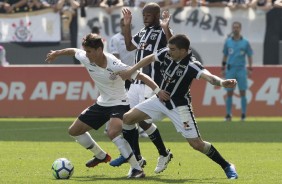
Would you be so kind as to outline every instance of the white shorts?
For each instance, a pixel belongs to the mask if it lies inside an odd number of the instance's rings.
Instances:
[[[127,94],[128,98],[129,98],[130,108],[132,108],[136,106],[136,105],[153,96],[154,94],[154,93],[151,88],[150,88],[144,84],[134,84],[132,83]]]
[[[159,100],[155,94],[154,96],[139,104],[135,106],[135,108],[145,113],[153,119],[153,121],[161,120],[167,117],[172,121],[177,131],[181,133],[183,137],[188,138],[195,138],[200,137],[200,135],[195,118],[194,116],[190,105],[185,106],[181,106],[170,110],[161,102]]]

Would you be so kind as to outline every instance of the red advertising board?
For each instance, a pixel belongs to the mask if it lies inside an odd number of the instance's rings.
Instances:
[[[0,67],[0,117],[75,117],[87,107],[95,102],[98,94],[95,84],[89,76],[84,67],[80,66],[68,66],[49,65],[45,66],[18,66]],[[282,66],[263,66],[254,68],[252,75],[248,80],[249,88],[246,93],[248,101],[247,116],[282,116]],[[225,116],[225,97],[226,91],[220,87],[216,87],[202,80],[195,80],[192,85],[191,90],[193,105],[196,116],[200,117],[217,116]],[[239,116],[241,112],[239,91],[236,88],[233,100],[233,116]],[[205,67],[216,75],[220,76],[220,67]]]

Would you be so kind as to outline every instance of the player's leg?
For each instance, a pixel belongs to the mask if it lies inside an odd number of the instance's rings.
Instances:
[[[247,82],[247,72],[246,68],[245,68],[238,71],[237,82],[240,93],[241,103],[241,120],[244,121],[246,117],[247,101],[246,95],[246,91],[248,87]]]
[[[108,112],[109,112],[109,108],[100,106],[96,104],[95,104],[90,107],[86,109],[82,112],[74,123],[70,126],[69,130],[69,134],[75,138],[78,143],[87,149],[94,153],[94,157],[86,163],[87,168],[88,167],[94,167],[100,163],[104,162],[104,163],[108,162],[112,159],[111,158],[97,143],[91,136],[88,131],[91,129],[97,130],[102,126],[109,120],[110,116]]]
[[[157,165],[155,169],[155,173],[159,173],[165,170],[167,166],[167,165],[173,156],[170,150],[166,148],[163,141],[159,131],[157,127],[152,121],[150,118],[149,120],[147,120],[139,122],[139,124],[145,131],[148,135],[150,139],[153,143],[157,149],[159,154],[158,161]]]
[[[130,145],[133,151],[136,158],[142,167],[144,167],[146,163],[141,155],[139,144],[139,141],[138,128],[135,124],[129,125],[125,125],[124,123],[123,130],[122,129],[124,138]],[[140,102],[139,101],[140,96],[145,96],[142,94],[144,91],[144,85],[136,84],[131,84],[131,85],[127,94],[129,99],[130,105],[130,107],[133,107]],[[112,160],[110,163],[111,166],[117,167],[121,165],[126,162],[126,159],[121,155],[116,159]]]
[[[129,163],[131,168],[132,168],[130,173],[128,175],[129,178],[138,178],[143,177],[145,176],[144,172],[140,166],[133,153],[133,151],[130,146],[128,142],[120,135],[122,127],[122,120],[119,118],[111,118],[109,125],[108,133],[109,137],[119,150],[125,161]]]
[[[171,110],[167,113],[167,115],[172,121],[177,131],[177,132],[181,132],[182,136],[186,139],[192,148],[205,154],[211,159],[215,162],[218,163],[225,171],[227,175],[227,169],[228,171],[228,175],[226,176],[230,179],[234,179],[238,177],[238,176],[235,170],[231,174],[230,169],[231,166],[233,169],[233,166],[224,159],[212,144],[204,141],[201,138],[195,118],[193,114],[192,108],[191,105],[187,105],[189,106],[181,106]]]
[[[234,89],[230,88],[226,88],[227,93],[226,100],[226,112],[225,121],[231,121],[232,119],[232,109],[233,99],[233,95]],[[233,67],[233,69],[229,67],[228,68],[226,71],[226,79],[232,79],[236,77],[236,71]]]
[[[147,121],[150,117],[156,120],[160,120],[164,118],[164,114],[159,110],[161,109],[165,109],[165,107],[159,100],[156,96],[152,96],[154,97],[150,98],[142,103],[137,105],[136,107],[124,115],[124,123],[133,122],[144,119],[147,119],[146,123],[151,126],[145,127],[144,128],[144,129],[148,128],[147,129],[146,131],[156,146],[157,147],[160,154],[159,158],[158,159],[157,167],[155,169],[155,173],[159,173],[165,170],[166,169],[168,164],[173,156],[171,152],[165,148],[165,147],[161,138],[160,133],[156,126],[153,124],[149,124],[153,121]],[[154,135],[156,139],[155,141],[154,139]],[[159,150],[160,147],[162,147],[161,150]]]

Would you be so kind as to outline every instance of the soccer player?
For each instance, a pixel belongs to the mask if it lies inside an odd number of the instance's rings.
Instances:
[[[124,86],[124,82],[117,74],[118,71],[124,70],[129,67],[121,62],[121,61],[111,54],[102,52],[104,46],[101,37],[96,34],[90,33],[83,40],[82,45],[84,50],[73,48],[68,48],[60,50],[50,51],[47,55],[46,61],[50,62],[54,60],[59,56],[74,56],[84,65],[92,79],[95,81],[95,85],[100,93],[96,103],[82,111],[78,117],[69,128],[69,134],[76,139],[77,142],[85,148],[93,152],[95,157],[86,163],[86,167],[94,167],[103,162],[109,162],[111,158],[95,141],[91,136],[88,131],[92,129],[98,130],[102,126],[109,120],[107,135],[118,148],[120,152],[127,160],[130,164],[132,168],[131,172],[128,177],[131,178],[138,178],[146,176],[143,171],[132,152],[131,148],[127,141],[121,136],[123,114],[130,109],[128,100]],[[154,89],[158,87],[155,82],[150,79],[150,77],[144,74],[136,72],[132,78],[140,79]]]
[[[160,6],[155,3],[147,3],[142,10],[144,27],[132,37],[131,32],[131,24],[132,18],[131,11],[127,8],[123,8],[122,12],[124,20],[124,37],[127,50],[130,51],[136,50],[135,59],[135,63],[137,63],[144,57],[153,53],[153,52],[166,46],[168,40],[172,35],[169,25],[170,16],[167,10],[162,13],[162,20],[160,20]],[[145,130],[149,137],[156,147],[159,153],[158,163],[155,169],[155,173],[159,173],[165,170],[168,164],[173,156],[169,149],[166,149],[158,129],[154,123],[151,123],[152,120],[148,120],[139,122],[138,122],[140,127]],[[146,87],[143,82],[139,80],[135,80],[131,85],[128,94],[131,109],[132,108],[139,103],[152,96],[155,93],[150,89]],[[128,125],[124,124],[123,131],[124,137],[129,143],[134,151],[136,157],[142,167],[146,163],[141,155],[138,140],[138,131],[135,125]],[[159,63],[152,63],[152,64],[141,69],[140,71],[148,75],[159,85],[160,83],[160,72]],[[113,166],[119,166],[125,162],[125,158],[121,156],[109,164]]]
[[[124,124],[129,125],[136,123],[149,118],[156,120],[160,120],[167,116],[173,123],[177,131],[181,133],[182,135],[194,149],[199,151],[207,156],[222,167],[229,179],[237,179],[238,177],[234,165],[226,161],[212,144],[206,141],[203,141],[199,132],[192,108],[190,89],[193,79],[202,79],[207,81],[213,85],[229,88],[234,88],[236,85],[236,79],[228,79],[224,80],[212,74],[202,66],[202,65],[192,54],[190,48],[190,42],[186,35],[181,34],[170,37],[168,43],[168,47],[159,50],[144,58],[127,71],[120,72],[120,76],[125,79],[137,70],[156,61],[160,62],[162,77],[160,88],[153,90],[158,95],[155,95],[131,109],[130,111],[124,114]],[[167,97],[168,93],[170,97]]]
[[[222,71],[226,79],[230,79],[233,78],[237,79],[238,83],[238,87],[240,92],[241,102],[241,120],[244,121],[246,117],[247,100],[246,95],[246,91],[248,87],[247,82],[248,74],[250,77],[252,70],[252,58],[253,52],[248,40],[242,37],[240,33],[242,27],[240,22],[234,22],[232,25],[232,34],[225,42],[223,50]],[[226,114],[225,121],[232,121],[232,98],[234,90],[233,88],[227,88],[226,109]],[[245,61],[246,55],[248,58],[248,69],[246,66],[246,59]]]

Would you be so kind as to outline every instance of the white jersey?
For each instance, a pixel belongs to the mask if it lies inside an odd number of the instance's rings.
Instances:
[[[132,66],[135,64],[135,50],[133,51],[128,51],[126,48],[124,36],[120,33],[117,33],[112,37],[109,45],[109,49],[110,53],[114,54],[118,54],[120,56],[120,60],[127,65]]]
[[[97,65],[94,63],[90,63],[89,59],[86,56],[86,52],[83,50],[78,50],[75,55],[76,59],[77,59],[84,65],[92,79],[93,79],[98,90],[100,94],[97,100],[97,104],[103,106],[129,105],[127,104],[129,104],[125,88],[125,83],[121,78],[121,77],[116,74],[118,72],[126,69],[130,66],[124,64],[118,59],[113,55],[109,53],[105,53],[105,54],[107,61],[107,66],[106,68],[102,68]],[[137,76],[136,74],[135,77]]]

